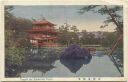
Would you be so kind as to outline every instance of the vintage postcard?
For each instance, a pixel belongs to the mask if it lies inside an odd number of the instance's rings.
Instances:
[[[128,75],[128,71],[126,70],[128,67],[128,62],[126,62],[128,58],[127,53],[127,45],[128,45],[126,37],[128,32],[127,25],[128,16],[126,13],[128,8],[126,1],[117,0],[117,2],[106,1],[102,0],[88,1],[87,0],[83,1],[82,0],[76,1],[71,0],[67,1],[63,1],[54,0],[50,2],[46,0],[38,1],[11,1],[10,0],[1,2],[1,27],[2,27],[0,32],[2,36],[1,38],[1,66],[2,66],[0,71],[1,81],[5,82],[14,81],[45,81],[49,80],[50,81],[94,81],[113,81],[126,82]]]

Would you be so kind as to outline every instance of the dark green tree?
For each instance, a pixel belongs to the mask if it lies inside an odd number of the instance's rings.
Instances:
[[[26,19],[22,18],[18,18],[14,16],[13,15],[11,12],[12,9],[13,11],[14,7],[12,6],[5,6],[5,61],[6,71],[6,75],[8,75],[11,71],[12,73],[15,72],[19,67],[20,69],[20,67],[25,59],[25,52],[26,46],[27,48],[29,44],[27,40],[27,36],[26,31],[30,26],[30,29],[32,25],[31,20]]]
[[[77,27],[73,25],[73,26],[70,25],[66,23],[65,24],[60,26],[59,28],[59,32],[58,36],[59,38],[58,42],[64,45],[69,45],[74,43],[78,43],[79,38],[78,37],[77,33],[78,31]],[[71,30],[72,30],[72,31],[71,32]]]

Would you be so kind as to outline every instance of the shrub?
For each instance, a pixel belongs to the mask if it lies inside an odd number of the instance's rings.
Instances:
[[[18,48],[14,46],[13,47],[9,47],[5,49],[5,55],[6,65],[22,65],[22,63],[25,57],[24,58],[25,50],[24,48]]]

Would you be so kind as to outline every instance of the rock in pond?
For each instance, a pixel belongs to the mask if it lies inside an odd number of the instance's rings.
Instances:
[[[89,61],[92,57],[88,49],[82,48],[78,45],[74,44],[72,45],[71,45],[67,48],[63,51],[65,52],[62,52],[61,57],[61,58],[66,59],[79,59],[80,58],[85,59],[89,59]]]

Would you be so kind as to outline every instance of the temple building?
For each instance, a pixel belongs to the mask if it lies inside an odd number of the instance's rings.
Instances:
[[[27,30],[28,34],[28,37],[31,44],[35,46],[58,46],[57,42],[56,44],[57,37],[57,33],[54,26],[56,25],[44,19],[43,20],[35,21],[33,21],[33,25],[32,29]]]

